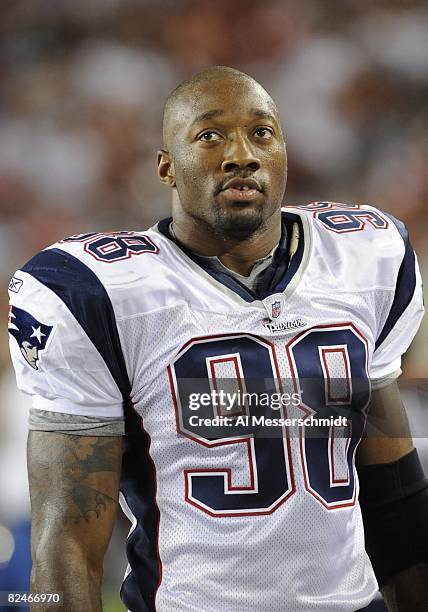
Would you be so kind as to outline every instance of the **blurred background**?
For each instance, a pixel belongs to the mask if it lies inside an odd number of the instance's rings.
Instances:
[[[407,223],[426,282],[428,278],[428,135],[428,8],[423,0],[372,0],[369,4],[354,0],[233,0],[59,0],[3,1],[0,25],[0,297],[3,315],[0,340],[0,589],[27,590],[29,502],[25,468],[26,421],[29,399],[17,392],[8,359],[6,331],[7,287],[11,274],[38,250],[67,235],[93,230],[144,229],[169,214],[170,194],[156,179],[156,151],[161,145],[161,119],[164,97],[183,79],[208,66],[220,64],[242,69],[260,81],[278,103],[288,143],[289,177],[286,202],[290,204],[327,199],[349,203],[371,203],[401,218]],[[416,434],[421,419],[427,422],[427,413],[411,381],[428,378],[427,318],[405,361],[405,398]],[[105,610],[123,610],[116,595],[125,566],[123,544],[128,525],[119,519],[106,564]],[[416,439],[428,468],[428,449],[423,438]]]

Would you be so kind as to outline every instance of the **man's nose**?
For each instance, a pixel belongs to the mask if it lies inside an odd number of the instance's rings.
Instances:
[[[222,164],[222,169],[224,173],[232,172],[238,169],[249,169],[256,172],[260,167],[260,161],[255,154],[251,145],[245,137],[238,135],[231,140],[229,145],[225,151],[225,155]]]

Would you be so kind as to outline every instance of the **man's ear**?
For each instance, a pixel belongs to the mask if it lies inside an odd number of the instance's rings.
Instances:
[[[158,175],[161,182],[171,187],[172,189],[176,185],[175,181],[175,177],[173,163],[170,158],[169,153],[165,150],[160,149],[157,154]]]

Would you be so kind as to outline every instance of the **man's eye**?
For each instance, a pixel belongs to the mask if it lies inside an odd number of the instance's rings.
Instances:
[[[212,142],[217,141],[221,138],[219,134],[213,131],[206,131],[199,136],[198,139],[204,142]]]
[[[258,128],[255,132],[256,136],[257,136],[264,139],[268,139],[272,137],[273,133],[269,128]]]

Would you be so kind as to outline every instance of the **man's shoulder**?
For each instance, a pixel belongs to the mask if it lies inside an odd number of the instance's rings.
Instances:
[[[307,204],[287,205],[282,209],[286,212],[296,213],[304,217],[312,224],[333,235],[347,235],[360,233],[363,237],[366,231],[372,230],[386,230],[396,228],[405,224],[390,214],[370,204],[365,204],[343,203],[331,201],[315,201]]]
[[[26,298],[35,303],[45,303],[56,300],[54,294],[74,312],[78,307],[86,311],[90,308],[101,311],[104,306],[113,307],[116,317],[126,316],[137,309],[150,309],[154,306],[153,296],[158,294],[169,285],[170,278],[176,268],[182,265],[182,257],[172,242],[155,228],[142,231],[88,232],[67,237],[39,252],[15,273],[9,286],[11,299],[16,303]]]
[[[46,259],[54,255],[68,254],[68,260],[75,259],[101,277],[108,277],[133,268],[137,258],[139,265],[149,256],[156,256],[161,252],[159,236],[155,238],[155,232],[151,228],[143,231],[132,231],[126,230],[103,232],[91,232],[70,236],[61,240],[39,253],[36,257]]]
[[[389,256],[402,255],[409,240],[407,229],[404,223],[389,213],[368,204],[350,204],[326,201],[293,206],[287,206],[283,209],[286,213],[298,215],[309,228],[309,231],[326,245],[331,244],[331,248],[351,251],[357,251],[359,255],[376,256],[387,248]],[[361,250],[370,246],[370,250],[362,254]]]
[[[37,278],[49,280],[57,286],[67,284],[70,290],[77,287],[80,291],[100,283],[106,288],[125,283],[130,279],[142,276],[152,275],[168,249],[168,240],[154,229],[154,228],[142,231],[130,231],[126,230],[105,232],[91,232],[73,235],[62,239],[39,252],[21,267],[21,271]]]
[[[287,206],[284,211],[299,217],[306,228],[311,240],[312,257],[322,261],[324,269],[332,270],[349,282],[355,282],[359,286],[377,286],[394,287],[400,267],[406,257],[410,259],[414,257],[407,230],[404,223],[387,212],[368,204],[348,204],[324,201],[298,206]]]

